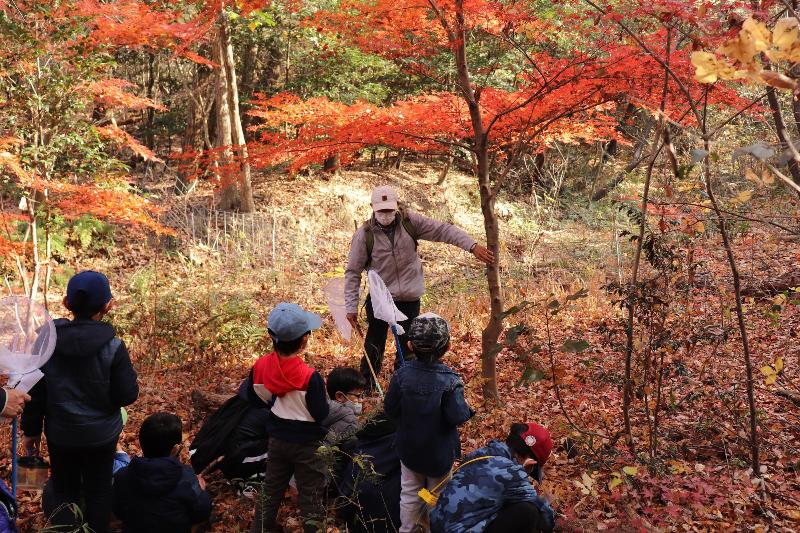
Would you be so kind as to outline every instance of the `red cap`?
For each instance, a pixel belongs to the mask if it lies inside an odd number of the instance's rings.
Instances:
[[[553,446],[552,440],[548,430],[544,427],[535,423],[527,423],[527,430],[520,434],[523,441],[531,450],[538,463],[543,466],[548,460],[552,450]]]

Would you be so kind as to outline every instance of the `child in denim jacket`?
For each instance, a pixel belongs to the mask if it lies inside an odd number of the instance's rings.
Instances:
[[[460,456],[460,437],[457,427],[467,421],[475,412],[465,402],[463,382],[455,372],[439,361],[449,348],[450,333],[448,322],[431,312],[413,319],[408,332],[408,347],[417,359],[405,363],[393,376],[384,403],[386,414],[398,422],[396,446],[401,463],[400,533],[410,533],[419,527],[429,532],[427,508],[417,493],[424,488],[433,489],[447,477],[455,460]]]

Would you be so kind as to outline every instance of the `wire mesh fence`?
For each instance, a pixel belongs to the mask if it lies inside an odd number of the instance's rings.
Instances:
[[[174,207],[161,216],[162,224],[175,230],[179,241],[184,246],[201,246],[217,254],[221,260],[239,261],[245,259],[267,265],[274,266],[278,260],[282,244],[291,244],[292,240],[291,233],[277,211],[265,212],[242,213],[220,210],[212,207],[186,204]]]

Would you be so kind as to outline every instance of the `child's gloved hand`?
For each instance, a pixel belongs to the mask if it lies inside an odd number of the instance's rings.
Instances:
[[[197,478],[198,482],[201,489],[201,490],[205,491],[206,489],[206,482],[204,478],[200,475],[198,473]]]

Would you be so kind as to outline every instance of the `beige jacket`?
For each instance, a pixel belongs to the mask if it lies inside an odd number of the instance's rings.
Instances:
[[[370,221],[373,229],[374,241],[370,268],[376,270],[386,285],[395,301],[405,302],[418,300],[425,293],[422,265],[413,240],[400,222],[398,213],[393,243],[379,226],[373,217]],[[464,231],[451,224],[434,220],[412,211],[406,212],[417,233],[417,239],[447,243],[469,251],[477,242]],[[355,233],[352,239],[345,277],[345,303],[347,313],[356,313],[358,308],[361,275],[367,266],[367,255],[365,233],[362,225]]]

